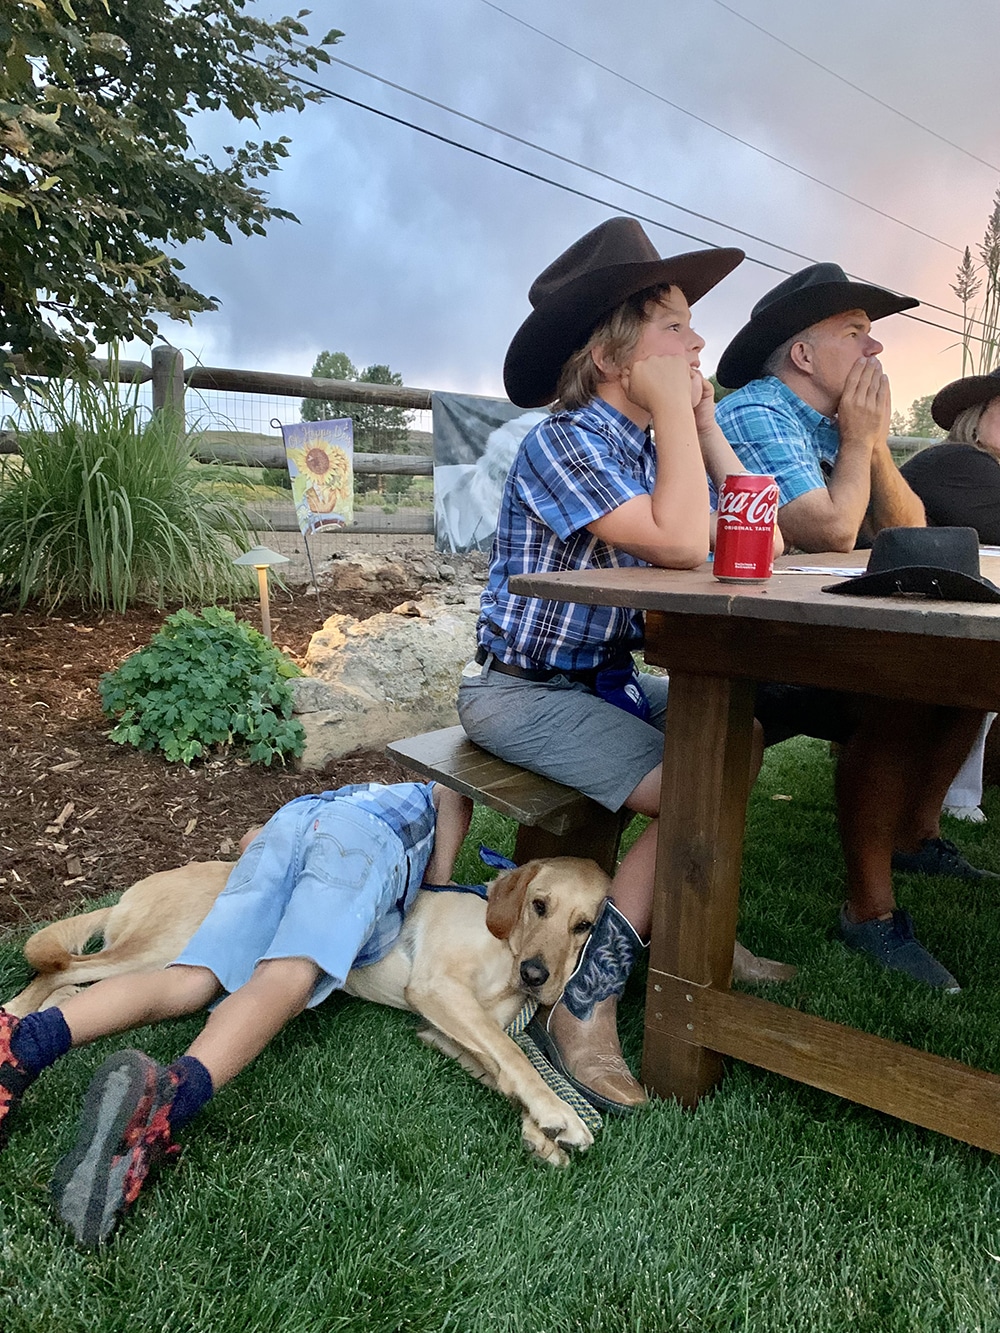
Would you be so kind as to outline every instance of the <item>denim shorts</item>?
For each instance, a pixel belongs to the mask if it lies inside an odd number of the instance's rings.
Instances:
[[[228,993],[247,983],[259,961],[296,957],[311,959],[322,970],[308,1005],[313,1007],[342,986],[352,966],[374,962],[390,949],[401,928],[404,906],[413,901],[420,886],[408,884],[409,870],[405,847],[396,832],[373,814],[343,801],[316,801],[296,815],[297,825],[290,829],[285,806],[263,829],[236,864],[223,891],[175,964],[208,968]]]

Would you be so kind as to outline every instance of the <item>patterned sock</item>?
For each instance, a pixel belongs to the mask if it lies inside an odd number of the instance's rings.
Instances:
[[[196,1057],[184,1055],[169,1066],[170,1071],[178,1076],[179,1081],[169,1113],[171,1129],[176,1132],[192,1120],[213,1095],[214,1090],[210,1073]]]
[[[72,1041],[71,1034],[60,1008],[50,1008],[42,1011],[31,1013],[21,1019],[11,1040],[11,1051],[29,1073],[36,1075],[51,1065],[71,1048]]]

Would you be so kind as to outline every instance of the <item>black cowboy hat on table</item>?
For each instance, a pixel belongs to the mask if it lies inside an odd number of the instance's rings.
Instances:
[[[529,300],[533,309],[512,340],[504,364],[504,385],[511,402],[525,408],[546,406],[554,399],[561,370],[570,355],[584,345],[598,323],[631,296],[652,286],[676,285],[691,306],[744,260],[744,251],[733,248],[715,248],[661,258],[637,220],[618,216],[604,222],[579,239],[542,272],[529,289]]]
[[[768,357],[790,338],[825,319],[854,310],[863,310],[871,321],[918,306],[918,300],[866,283],[851,281],[839,264],[818,262],[792,275],[765,294],[753,307],[749,322],[734,336],[718,363],[717,380],[726,389],[737,389],[763,374],[763,367]]]
[[[1000,367],[986,374],[967,377],[951,382],[939,391],[932,401],[931,412],[935,423],[946,431],[950,429],[959,415],[968,408],[989,402],[1000,395]]]
[[[977,602],[1000,602],[1000,588],[980,575],[978,534],[974,528],[960,527],[887,528],[876,534],[865,574],[822,588],[823,592],[873,596],[891,596],[897,594],[920,594],[935,599]]]

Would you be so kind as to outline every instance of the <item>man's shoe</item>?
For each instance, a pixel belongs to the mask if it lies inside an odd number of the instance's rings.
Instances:
[[[0,1009],[0,1151],[6,1145],[12,1119],[19,1106],[25,1091],[37,1075],[29,1072],[11,1050],[11,1042],[21,1020]]]
[[[924,839],[916,852],[893,852],[891,863],[893,870],[908,873],[950,877],[967,881],[1000,880],[1000,874],[975,867],[964,857],[954,843],[944,838]]]
[[[128,1050],[115,1053],[99,1068],[88,1087],[75,1146],[57,1164],[50,1188],[58,1215],[81,1245],[95,1247],[105,1241],[161,1163],[176,1159],[181,1149],[172,1140],[169,1113],[178,1084],[177,1076],[141,1052]]]
[[[839,921],[839,932],[841,940],[848,948],[866,954],[886,969],[899,971],[924,984],[951,994],[958,994],[961,988],[956,980],[914,937],[911,915],[900,908],[895,909],[888,920],[874,919],[858,923],[850,921],[842,906]]]

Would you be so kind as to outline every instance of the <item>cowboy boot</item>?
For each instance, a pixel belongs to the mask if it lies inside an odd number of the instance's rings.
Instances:
[[[643,942],[609,897],[605,902],[560,999],[552,1008],[544,1024],[536,1016],[528,1031],[550,1062],[591,1104],[604,1113],[624,1113],[647,1101],[647,1094],[632,1075],[622,1056],[617,1030],[617,1002]]]

